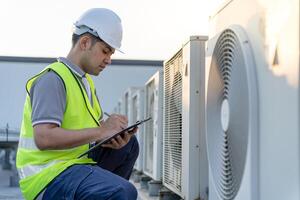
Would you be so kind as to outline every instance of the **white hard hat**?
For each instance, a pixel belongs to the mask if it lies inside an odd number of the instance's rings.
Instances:
[[[121,52],[120,50],[122,37],[122,29],[121,20],[117,14],[110,10],[105,8],[94,8],[87,10],[74,24],[75,28],[74,29],[74,34],[80,35],[87,32],[97,37],[98,37],[110,46],[115,49]]]

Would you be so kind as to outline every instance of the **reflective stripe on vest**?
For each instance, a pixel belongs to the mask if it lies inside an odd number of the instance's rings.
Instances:
[[[34,139],[33,138],[29,138],[20,136],[19,141],[18,148],[21,148],[29,150],[39,150],[35,143]]]
[[[36,150],[40,150],[36,145],[36,144],[33,138],[21,137],[20,136],[19,141],[18,148],[21,148],[32,151]],[[76,149],[78,147],[73,147],[75,148],[71,148],[62,150],[54,150],[57,151],[72,151]]]
[[[18,169],[18,174],[19,172],[20,179],[23,179],[29,176],[31,176],[38,173],[44,169],[59,162],[63,162],[61,161],[56,160],[54,161],[53,161],[43,165],[26,165],[25,167]]]

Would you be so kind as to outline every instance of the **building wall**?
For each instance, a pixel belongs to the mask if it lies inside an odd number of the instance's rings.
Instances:
[[[2,61],[0,56],[0,69],[2,73],[0,80],[0,128],[4,128],[8,123],[10,129],[20,129],[21,124],[23,109],[26,94],[25,85],[27,80],[36,74],[49,64],[54,59],[46,59],[42,60],[33,58],[29,60],[23,59],[18,59],[18,57],[10,59],[2,59]],[[159,65],[153,65],[141,62],[126,62],[126,60],[121,62],[114,62],[116,63],[109,66],[97,77],[93,77],[96,87],[98,96],[104,111],[108,112],[112,112],[114,107],[117,105],[118,100],[126,89],[131,86],[141,86],[158,70],[163,67]]]

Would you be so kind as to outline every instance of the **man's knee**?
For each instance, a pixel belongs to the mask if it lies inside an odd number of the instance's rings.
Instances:
[[[135,187],[129,182],[127,181],[123,181],[125,182],[122,182],[116,192],[115,191],[109,199],[114,200],[136,200],[137,198],[137,191]]]
[[[129,182],[125,180],[122,180],[122,181],[115,184],[111,184],[109,188],[94,187],[81,192],[80,194],[77,194],[76,198],[73,199],[85,199],[96,200],[100,199],[117,200],[136,200],[137,198],[137,191],[135,187]]]
[[[130,199],[134,200],[137,199],[137,190],[134,185],[127,181],[126,180],[125,184],[122,185],[122,187],[126,194],[128,198],[128,200],[132,200]]]

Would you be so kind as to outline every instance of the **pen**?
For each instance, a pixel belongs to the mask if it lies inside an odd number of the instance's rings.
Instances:
[[[112,116],[106,112],[104,112],[104,116],[105,115],[108,117]]]

